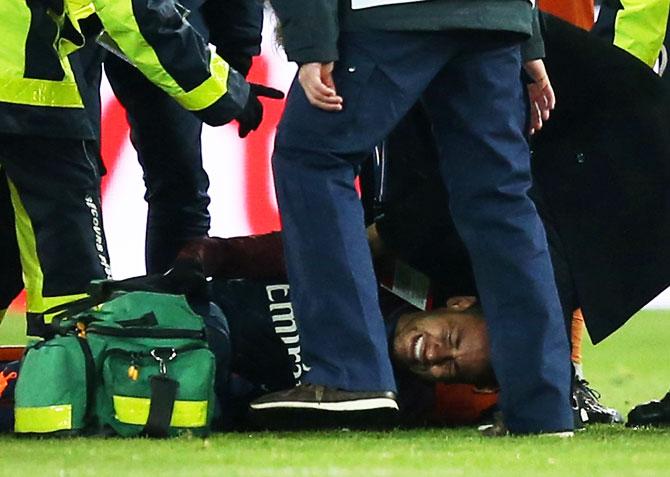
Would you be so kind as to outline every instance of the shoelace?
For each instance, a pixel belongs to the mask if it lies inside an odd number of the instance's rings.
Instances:
[[[601,398],[601,394],[597,390],[590,387],[588,381],[582,379],[578,381],[578,383],[583,389],[586,394],[597,401]]]

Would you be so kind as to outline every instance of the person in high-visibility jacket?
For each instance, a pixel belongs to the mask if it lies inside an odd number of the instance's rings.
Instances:
[[[0,229],[15,226],[27,298],[28,334],[40,335],[45,332],[40,314],[51,307],[81,297],[92,279],[110,277],[111,272],[102,222],[99,187],[100,165],[94,121],[86,109],[95,98],[95,85],[88,82],[80,57],[72,53],[97,39],[133,65],[180,104],[209,124],[218,126],[237,118],[241,132],[256,129],[262,118],[262,106],[257,96],[282,97],[281,92],[259,85],[250,85],[203,41],[184,18],[182,9],[174,1],[126,0],[6,0],[0,3],[0,34],[4,40],[0,60],[0,167],[8,182],[14,217],[0,220]],[[2,247],[1,255],[12,253],[12,247]],[[1,311],[8,303],[0,303]]]
[[[670,0],[604,0],[600,10],[599,16],[593,30],[595,34],[608,38],[617,46],[625,50],[651,67],[655,65],[667,34],[667,28],[670,11]]]
[[[208,192],[210,182],[203,164],[201,141],[202,121],[194,115],[180,107],[175,101],[124,60],[114,55],[108,55],[104,62],[106,76],[117,98],[124,108],[130,129],[130,139],[136,151],[146,189],[147,216],[145,254],[146,273],[161,273],[168,270],[182,246],[191,239],[208,235],[211,219],[208,207],[211,201]],[[190,12],[187,19],[202,36],[216,46],[217,52],[238,72],[246,76],[252,64],[252,57],[260,54],[261,35],[263,19],[263,4],[257,0],[179,0]],[[220,151],[224,157],[230,152]]]

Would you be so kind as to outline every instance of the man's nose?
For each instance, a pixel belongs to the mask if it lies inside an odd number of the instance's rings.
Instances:
[[[454,350],[450,347],[443,343],[437,340],[432,340],[427,343],[426,348],[426,358],[428,363],[432,365],[441,363],[449,360],[453,360],[455,356]]]

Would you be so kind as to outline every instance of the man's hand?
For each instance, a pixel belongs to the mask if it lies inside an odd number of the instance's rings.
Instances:
[[[332,76],[334,65],[333,61],[328,63],[306,63],[301,66],[298,73],[298,79],[305,92],[308,101],[314,106],[326,111],[338,111],[342,110],[343,104],[343,98],[337,95],[335,85]]]
[[[531,135],[542,128],[543,122],[548,120],[550,116],[550,112],[554,109],[556,101],[554,92],[542,60],[538,59],[529,61],[524,64],[524,69],[533,82],[527,85],[530,103],[530,133]]]
[[[284,93],[276,89],[259,84],[250,83],[250,90],[247,102],[243,110],[237,118],[238,124],[238,134],[240,138],[245,138],[252,130],[256,130],[262,121],[263,115],[263,106],[257,97],[266,97],[274,99],[284,99]]]

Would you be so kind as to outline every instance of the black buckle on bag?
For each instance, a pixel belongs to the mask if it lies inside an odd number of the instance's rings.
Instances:
[[[150,351],[150,355],[159,363],[159,371],[163,376],[167,376],[167,367],[166,362],[172,361],[177,355],[176,349],[172,348],[167,349],[154,349]]]

